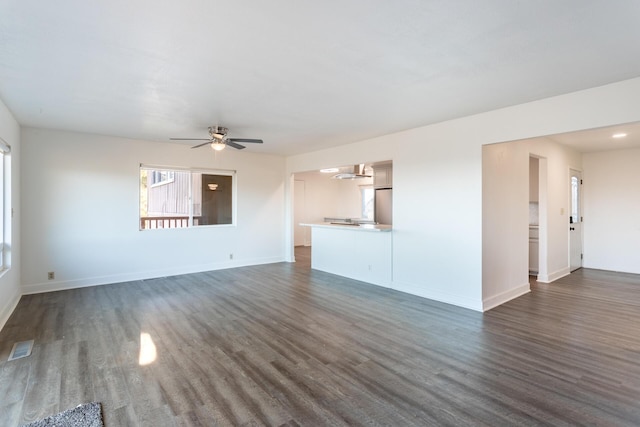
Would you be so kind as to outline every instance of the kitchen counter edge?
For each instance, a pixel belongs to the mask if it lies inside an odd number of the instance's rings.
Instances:
[[[347,225],[326,223],[322,222],[323,223],[301,223],[298,225],[304,226],[322,228],[342,229],[346,229],[356,231],[384,232],[389,232],[393,229],[391,225],[381,224],[361,224],[357,226],[351,225]]]

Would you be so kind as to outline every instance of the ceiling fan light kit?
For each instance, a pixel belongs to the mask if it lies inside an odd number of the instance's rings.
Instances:
[[[237,143],[237,142],[250,143],[263,143],[262,139],[236,138],[227,138],[228,128],[220,126],[212,126],[208,128],[210,137],[205,139],[206,138],[170,138],[170,140],[193,140],[206,141],[206,142],[190,147],[193,148],[198,148],[209,144],[213,150],[218,151],[224,150],[227,145],[237,149],[242,149],[246,148],[245,146]]]
[[[211,136],[216,139],[221,139],[225,138],[228,132],[228,128],[219,126],[213,126],[208,128],[208,130]]]
[[[216,151],[222,151],[226,146],[226,145],[223,141],[219,140],[215,140],[211,142],[211,148]]]

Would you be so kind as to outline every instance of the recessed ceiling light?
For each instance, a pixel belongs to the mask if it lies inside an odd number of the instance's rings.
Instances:
[[[627,136],[627,134],[625,133],[617,133],[612,135],[613,138],[623,138]]]
[[[323,173],[335,173],[339,171],[339,169],[337,168],[328,168],[324,169],[321,169],[320,172]]]

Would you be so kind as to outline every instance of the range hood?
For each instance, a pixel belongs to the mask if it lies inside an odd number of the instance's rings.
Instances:
[[[365,174],[365,164],[358,164],[353,166],[353,172],[345,173],[338,173],[331,178],[336,179],[350,179],[369,178],[372,176]]]

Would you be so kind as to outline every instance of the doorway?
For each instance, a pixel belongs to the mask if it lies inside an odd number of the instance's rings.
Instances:
[[[306,211],[306,192],[305,181],[295,179],[294,182],[294,247],[303,246],[309,246],[309,240],[307,236],[309,232],[308,227],[301,226],[300,224],[307,222]]]
[[[537,276],[539,271],[539,222],[540,215],[539,202],[540,198],[539,193],[539,158],[530,155],[529,162],[529,276]]]
[[[529,271],[530,276],[534,276],[536,281],[546,283],[550,282],[548,270],[548,255],[549,251],[548,226],[548,159],[538,154],[530,153],[529,160]]]
[[[293,233],[294,247],[293,253],[295,262],[297,267],[310,268],[311,263],[310,228],[299,224],[308,222],[307,214],[306,191],[306,181],[294,178],[294,198],[293,203],[294,207],[293,218],[294,222]]]
[[[582,267],[583,254],[582,247],[582,226],[583,218],[581,210],[582,198],[582,172],[570,169],[570,196],[569,236],[570,258],[570,271],[572,272]]]

